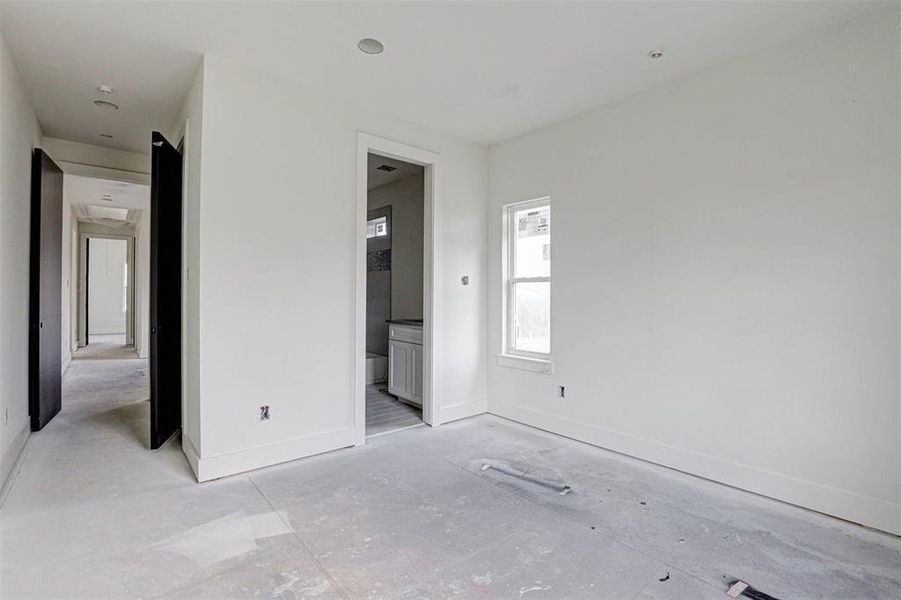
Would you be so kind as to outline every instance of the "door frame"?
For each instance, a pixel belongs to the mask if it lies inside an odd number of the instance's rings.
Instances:
[[[135,313],[136,255],[136,236],[124,234],[98,233],[85,232],[79,231],[78,283],[77,290],[78,294],[76,311],[77,321],[77,344],[80,349],[89,344],[88,321],[88,304],[89,300],[88,279],[88,262],[89,255],[87,250],[89,238],[125,240],[127,244],[126,261],[128,265],[128,290],[126,324],[126,345],[135,345],[135,331],[137,326]]]
[[[437,177],[440,155],[434,152],[364,132],[357,131],[356,198],[355,303],[353,371],[354,375],[354,428],[355,446],[364,445],[366,440],[365,406],[366,314],[366,229],[368,209],[368,157],[370,153],[411,163],[424,167],[423,280],[423,385],[422,418],[425,423],[434,427],[440,425],[435,379],[435,367],[437,363],[435,315],[439,314],[434,274],[436,265],[440,264],[435,237],[436,224],[439,216],[436,211],[438,190]]]

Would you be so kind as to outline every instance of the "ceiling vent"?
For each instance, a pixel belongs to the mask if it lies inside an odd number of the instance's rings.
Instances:
[[[378,167],[377,166],[377,170],[389,173],[394,171],[397,170],[397,167],[385,164],[383,164]]]

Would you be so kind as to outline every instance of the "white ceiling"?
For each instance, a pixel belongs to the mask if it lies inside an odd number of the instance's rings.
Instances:
[[[150,206],[150,186],[127,182],[65,174],[64,179],[64,188],[71,203],[77,205],[95,205],[128,209],[149,210]],[[109,196],[109,201],[103,196]]]
[[[93,205],[87,205],[86,207],[88,216],[93,219],[109,220],[116,221],[125,222],[128,217],[129,210],[124,208],[119,208],[107,206]]]
[[[801,34],[833,25],[888,6],[885,2],[725,1],[717,2],[316,2],[146,2],[124,3],[66,2],[2,2],[2,29],[47,135],[146,153],[151,129],[170,127],[203,53],[211,53],[397,116],[482,143],[498,142],[656,85],[767,48]],[[93,108],[94,90],[99,83],[111,84],[123,109],[114,113]],[[355,46],[362,37],[375,37],[386,45],[383,55],[363,55]],[[658,46],[666,52],[661,60],[651,60],[646,54]],[[117,136],[111,141],[98,137],[105,132]]]
[[[423,171],[423,167],[406,162],[373,154],[368,154],[368,174],[367,189],[370,190],[401,180]],[[387,172],[378,168],[383,165],[386,165],[395,169],[394,171]]]

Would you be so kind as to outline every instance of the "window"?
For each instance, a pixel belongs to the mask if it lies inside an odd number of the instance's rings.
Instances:
[[[505,300],[505,354],[540,360],[549,360],[550,354],[551,223],[549,197],[528,202],[512,204],[505,207],[505,249],[506,253],[505,270],[506,295]]]
[[[367,239],[386,236],[388,232],[387,227],[387,216],[382,216],[377,218],[367,221],[367,231],[366,235]]]

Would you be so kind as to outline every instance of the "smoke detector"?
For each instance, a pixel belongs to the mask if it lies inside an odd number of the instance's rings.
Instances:
[[[363,38],[357,43],[358,49],[365,53],[373,55],[382,53],[384,49],[383,44],[378,40],[371,38]]]
[[[648,53],[649,57],[653,59],[658,59],[662,57],[663,55],[663,50],[658,48],[653,50]]]

